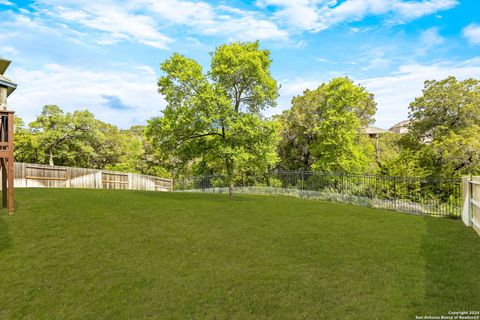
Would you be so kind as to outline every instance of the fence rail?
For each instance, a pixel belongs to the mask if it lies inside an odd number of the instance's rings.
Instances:
[[[361,175],[337,173],[327,173],[296,171],[277,171],[259,176],[246,175],[235,180],[236,189],[238,193],[287,194],[302,197],[313,198],[343,202],[359,205],[390,209],[405,212],[435,216],[460,218],[462,210],[461,179],[455,179],[408,177],[397,177],[374,175]],[[177,180],[175,188],[180,191],[225,192],[227,186],[225,178],[221,175],[206,175]]]
[[[15,162],[14,166],[15,170],[14,181],[15,188],[30,187],[36,187],[77,188],[116,189],[140,190],[163,191],[173,191],[173,180],[154,176],[140,174],[119,172],[104,170],[72,167],[54,166],[24,163]]]

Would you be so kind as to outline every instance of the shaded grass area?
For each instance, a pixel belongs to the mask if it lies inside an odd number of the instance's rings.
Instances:
[[[16,193],[17,213],[9,218],[3,210],[0,219],[0,319],[140,319],[144,318],[193,319],[413,319],[418,315],[438,315],[457,310],[478,310],[480,306],[480,238],[474,231],[463,226],[461,221],[410,215],[347,205],[277,196],[240,195],[232,202],[225,194],[163,193],[132,191],[53,189],[18,189]]]

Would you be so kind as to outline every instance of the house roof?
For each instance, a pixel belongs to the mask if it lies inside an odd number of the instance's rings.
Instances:
[[[400,122],[399,122],[391,127],[390,130],[391,130],[398,127],[406,127],[410,124],[410,120],[404,120]]]
[[[379,134],[388,132],[388,131],[381,128],[370,126],[364,129],[367,134]]]
[[[7,96],[8,96],[16,89],[17,85],[3,75],[9,66],[11,62],[12,61],[0,58],[0,86],[6,87],[7,89]]]
[[[11,62],[10,60],[4,59],[0,57],[0,75],[3,75],[7,69]]]

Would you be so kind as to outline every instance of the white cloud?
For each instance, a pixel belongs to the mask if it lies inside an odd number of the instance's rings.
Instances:
[[[134,0],[130,2],[135,8],[144,9],[151,12],[155,12],[159,16],[171,22],[178,24],[186,24],[190,25],[197,24],[202,26],[209,25],[215,18],[215,10],[210,4],[200,1],[197,2],[180,0]]]
[[[150,12],[162,19],[176,25],[184,25],[190,27],[198,34],[227,36],[230,40],[286,40],[288,37],[288,33],[280,28],[273,22],[261,17],[256,12],[243,10],[225,5],[219,5],[215,7],[205,2],[201,1],[167,0],[136,0],[132,2],[136,7],[141,8]]]
[[[16,29],[29,29],[39,33],[43,33],[53,35],[60,35],[60,30],[54,28],[46,23],[41,19],[34,17],[29,17],[25,15],[20,14],[18,15],[13,15],[11,20],[1,22],[5,25],[7,32],[11,32],[14,34],[19,34]]]
[[[444,43],[445,39],[439,34],[438,30],[439,29],[434,27],[426,30],[421,33],[420,38],[420,42],[418,47],[416,50],[417,54],[423,55],[427,53],[430,49],[434,47]]]
[[[319,31],[326,28],[321,20],[321,10],[320,6],[324,7],[327,6],[326,1],[312,0],[299,0],[295,1],[285,0],[257,0],[256,5],[262,8],[269,6],[276,8],[275,16],[277,20],[287,24],[294,29],[315,31]]]
[[[440,80],[452,75],[460,79],[464,79],[472,77],[477,77],[480,73],[480,61],[473,59],[466,63],[457,63],[426,65],[414,64],[401,66],[396,74],[362,80],[358,81],[370,91],[375,94],[375,98],[378,104],[378,111],[376,117],[377,125],[387,128],[399,121],[406,119],[408,114],[408,106],[415,98],[421,95],[425,80]]]
[[[391,48],[385,47],[377,47],[375,48],[371,48],[360,54],[356,59],[357,65],[359,62],[362,66],[361,69],[365,71],[374,70],[379,70],[387,68],[392,63],[393,55],[388,53],[392,51]]]
[[[221,17],[217,23],[211,27],[204,28],[202,33],[209,35],[225,35],[231,40],[239,40],[243,41],[254,40],[288,40],[288,32],[281,30],[273,23],[266,20],[259,20],[252,16],[245,16],[233,20],[228,17]]]
[[[41,0],[42,7],[49,9],[44,11],[53,19],[60,19],[69,23],[70,28],[76,28],[75,23],[83,28],[97,31],[101,33],[95,40],[98,44],[110,45],[122,41],[135,42],[161,49],[166,48],[173,39],[166,35],[167,30],[181,26],[187,26],[190,32],[199,34],[226,37],[230,40],[287,40],[289,35],[286,30],[281,30],[275,23],[261,16],[259,12],[242,10],[224,5],[214,6],[204,1],[176,0],[133,0],[125,3],[118,0],[84,1],[77,1]]]
[[[18,54],[18,50],[16,48],[9,46],[0,46],[0,57],[6,57],[6,55],[11,56],[14,56]],[[5,55],[3,54],[7,54]]]
[[[392,1],[392,10],[396,12],[402,18],[409,20],[432,14],[440,11],[445,10],[452,8],[460,2],[456,0],[426,0],[424,1]]]
[[[468,39],[468,41],[472,44],[480,44],[480,25],[472,23],[463,29],[463,36]]]
[[[0,29],[4,30],[4,32],[0,33],[0,41],[6,45],[11,46],[26,39],[32,40],[48,39],[49,44],[53,47],[52,43],[53,39],[60,39],[79,44],[83,44],[82,39],[85,39],[86,35],[68,27],[67,25],[56,22],[50,22],[39,15],[35,14],[33,15],[29,12],[23,12],[19,14],[15,14],[10,11],[4,13],[0,20]],[[47,42],[45,40],[41,42]],[[23,50],[17,50],[21,52]]]
[[[83,33],[87,30],[91,39],[98,44],[109,45],[124,41],[129,41],[161,49],[165,49],[174,40],[166,34],[177,27],[187,27],[190,33],[224,37],[229,40],[267,40],[284,41],[289,40],[290,34],[307,30],[317,32],[341,23],[357,21],[371,15],[385,15],[387,20],[399,23],[451,8],[457,4],[458,0],[427,0],[423,1],[391,0],[348,0],[341,2],[333,0],[259,0],[255,3],[261,8],[270,7],[274,9],[273,15],[269,10],[245,10],[223,4],[214,5],[202,0],[133,0],[125,2],[120,0],[99,0],[95,1],[77,0],[38,0],[30,13],[38,18],[47,17],[55,22],[63,21],[67,28]],[[47,21],[44,25],[49,26]]]
[[[460,79],[472,78],[477,78],[480,73],[480,56],[460,63],[447,62],[432,65],[410,64],[400,66],[397,72],[389,75],[359,80],[354,80],[366,87],[368,91],[372,92],[378,105],[378,110],[376,116],[376,125],[384,128],[388,128],[399,121],[407,119],[408,115],[408,105],[417,97],[421,95],[425,80],[440,80],[452,75]],[[281,81],[282,85],[278,107],[270,111],[272,113],[278,113],[291,107],[290,100],[295,96],[301,94],[306,89],[315,89],[323,82],[330,80],[328,79],[294,79]]]
[[[144,124],[146,119],[160,115],[160,111],[165,105],[163,98],[157,93],[156,76],[151,66],[139,65],[130,72],[124,71],[93,71],[71,66],[55,64],[48,64],[37,70],[18,68],[13,65],[9,71],[9,77],[18,83],[18,89],[9,97],[9,104],[12,109],[16,110],[16,114],[28,122],[33,120],[35,116],[39,114],[43,105],[52,104],[57,104],[66,111],[70,111],[87,108],[101,120],[118,125],[124,129],[134,124]],[[126,110],[120,110],[109,108],[106,103],[105,96],[117,97],[122,103],[132,107]]]
[[[7,0],[0,0],[0,5],[9,6],[15,6],[13,3]]]
[[[313,32],[317,32],[328,28],[339,23],[359,21],[368,16],[379,15],[388,15],[391,22],[401,23],[451,8],[458,4],[458,0],[434,0],[416,1],[394,0],[348,0],[343,2],[323,0],[299,0],[295,1],[283,0],[258,0],[257,5],[261,7],[271,6],[277,9],[276,14],[277,19],[282,20],[289,24],[292,28],[302,30],[308,30]]]
[[[161,49],[165,49],[169,43],[173,41],[171,38],[157,31],[157,27],[154,19],[148,16],[137,14],[131,14],[119,6],[107,5],[94,3],[83,9],[74,9],[63,7],[57,7],[55,14],[58,18],[83,25],[83,27],[100,31],[107,34],[109,36],[102,36],[97,42],[100,44],[112,44],[119,41],[128,40]]]
[[[438,30],[439,29],[434,27],[429,29],[428,29],[421,33],[421,35],[420,39],[422,44],[427,46],[430,47],[435,46],[441,44],[445,42],[445,39],[439,34]]]
[[[335,63],[333,62],[332,61],[325,58],[319,57],[315,59],[316,61],[324,63]]]

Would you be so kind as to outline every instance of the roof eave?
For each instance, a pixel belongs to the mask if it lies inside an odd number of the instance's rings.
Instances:
[[[9,66],[11,62],[10,60],[0,58],[0,75],[3,75]]]
[[[17,87],[17,85],[11,82],[5,81],[0,79],[0,86],[8,87],[7,88],[7,96],[14,92]]]

